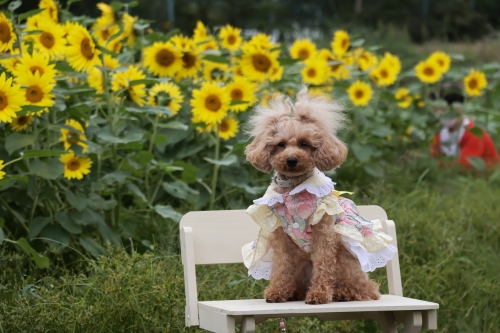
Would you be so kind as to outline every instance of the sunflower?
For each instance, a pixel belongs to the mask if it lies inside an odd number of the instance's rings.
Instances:
[[[466,91],[469,96],[479,96],[482,94],[482,90],[487,87],[487,80],[485,75],[483,72],[474,70],[472,68],[468,76],[464,77],[464,86]]]
[[[221,29],[219,33],[219,37],[221,40],[221,46],[231,51],[235,51],[236,50],[240,47],[242,40],[241,35],[240,37],[241,31],[241,29],[232,27],[231,25],[227,24],[226,26]]]
[[[252,83],[242,77],[234,77],[232,82],[228,84],[226,88],[229,95],[232,101],[237,101],[248,102],[244,104],[238,104],[230,106],[230,110],[234,112],[241,112],[247,110],[255,101],[255,96],[256,86]]]
[[[73,179],[77,179],[79,180],[83,179],[83,176],[90,173],[90,169],[92,162],[89,158],[85,157],[81,157],[75,156],[74,152],[70,150],[69,152],[60,156],[59,161],[64,164],[64,177],[69,180]]]
[[[21,106],[25,104],[22,92],[19,85],[13,85],[12,78],[6,79],[6,74],[2,73],[0,76],[0,122],[11,123],[13,118],[16,118],[16,112],[21,110]]]
[[[128,86],[131,81],[145,79],[146,75],[139,69],[135,66],[130,66],[127,70],[123,72],[118,72],[114,74],[112,79],[111,86],[112,89],[115,93],[121,89],[125,89],[127,94],[127,98],[135,102],[140,106],[144,105],[144,98],[146,94],[145,88],[145,84],[140,84],[132,86]]]
[[[172,77],[182,69],[182,54],[180,50],[175,47],[171,42],[156,42],[151,46],[145,49],[144,50],[144,63],[148,70],[155,75],[162,77]]]
[[[391,68],[387,62],[381,62],[379,66],[374,70],[374,74],[376,77],[376,81],[378,86],[389,86],[393,84],[397,79],[397,75],[395,70],[392,67]]]
[[[87,81],[90,87],[94,88],[98,94],[103,94],[105,88],[104,81],[104,77],[102,72],[98,67],[94,67],[89,74],[87,78]],[[119,60],[107,54],[104,57],[104,67],[112,70],[119,67]]]
[[[180,90],[178,86],[170,82],[162,82],[154,85],[149,91],[148,104],[154,106],[164,106],[170,109],[175,116],[180,109],[183,98]]]
[[[263,82],[271,73],[272,75],[271,69],[280,67],[276,54],[256,47],[251,47],[253,48],[246,49],[242,56],[240,64],[244,76],[253,81]]]
[[[216,41],[212,36],[208,36],[202,41],[196,41],[195,39],[196,45],[196,51],[200,53],[207,51],[214,51],[219,49],[218,45]]]
[[[104,3],[98,3],[97,6],[103,15],[101,17],[105,18],[109,23],[114,23],[116,19],[114,11],[112,7],[111,6]]]
[[[230,116],[225,118],[221,121],[221,122],[219,126],[219,136],[224,140],[228,140],[231,138],[235,137],[239,130],[239,123],[237,119],[234,117]],[[208,131],[214,130],[216,125],[210,125],[206,127]]]
[[[372,89],[369,84],[368,84],[359,80],[350,85],[347,91],[352,102],[356,106],[366,106],[371,98],[372,96]]]
[[[56,3],[52,0],[41,0],[39,4],[39,8],[44,9],[46,9],[39,14],[42,16],[49,19],[54,22],[57,23],[59,22],[58,13],[58,9]]]
[[[277,98],[280,94],[280,92],[271,92],[273,93],[268,93],[262,98],[261,103],[262,105],[266,107],[270,107],[270,103],[273,99]]]
[[[10,52],[10,55],[13,57],[2,59],[0,59],[0,63],[3,68],[11,73],[15,73],[16,71],[17,65],[21,62],[21,58],[18,49],[15,49]]]
[[[87,30],[79,24],[73,24],[69,30],[67,38],[69,45],[67,48],[67,62],[76,70],[89,72],[95,66],[101,66],[102,63],[99,57],[101,52],[97,49],[95,44]]]
[[[85,142],[87,139],[85,135],[85,131],[82,125],[78,122],[72,119],[68,119],[70,120],[66,120],[65,125],[68,128],[63,128],[59,131],[61,131],[61,136],[58,141],[64,142],[64,148],[68,151],[72,145],[77,145],[82,147],[84,153],[88,152],[88,146]]]
[[[409,107],[412,103],[414,99],[410,96],[410,92],[409,89],[405,88],[399,88],[394,95],[397,100],[401,100],[398,104],[398,106],[405,109]]]
[[[26,32],[35,30],[39,30],[38,27],[40,21],[42,21],[46,20],[46,16],[45,18],[40,12],[40,14],[34,15],[27,18],[26,23],[26,28],[23,30]]]
[[[96,21],[92,27],[92,30],[94,30],[94,35],[97,39],[97,40],[100,45],[107,46],[107,41],[114,35],[119,32],[120,28],[119,28],[118,24],[109,21],[109,19],[105,17],[99,17]],[[118,40],[119,43],[120,38],[115,38],[114,41]]]
[[[199,42],[203,40],[208,37],[207,29],[203,23],[204,22],[198,21],[197,22],[196,27],[194,30],[193,35],[193,39],[197,42]]]
[[[326,62],[319,59],[311,59],[306,61],[304,66],[301,71],[302,77],[303,82],[306,83],[318,85],[325,83],[328,79],[330,72],[329,68]]]
[[[440,71],[444,74],[448,71],[450,67],[451,59],[445,52],[434,52],[429,56],[428,60],[431,61],[436,62]]]
[[[359,68],[363,71],[367,71],[371,69],[376,66],[377,66],[378,61],[376,56],[367,51],[360,50],[358,56],[356,57]]]
[[[10,125],[13,130],[17,132],[19,132],[26,129],[28,126],[28,125],[32,123],[33,117],[30,115],[21,115],[23,116],[19,116],[15,119],[14,119]]]
[[[332,93],[331,93],[333,89],[332,85],[333,83],[330,77],[330,80],[326,82],[329,84],[329,87],[309,87],[308,92],[310,94],[313,96],[318,97],[322,97],[328,100],[332,100]]]
[[[255,35],[243,46],[250,49],[255,48],[266,51],[271,51],[271,49],[276,48],[277,44],[276,46],[271,40],[271,36],[266,34],[260,33],[259,33]],[[277,50],[272,53],[277,52],[279,53],[279,50]]]
[[[221,82],[225,81],[228,77],[229,69],[227,64],[213,62],[209,61],[205,61],[203,65],[203,76],[204,80],[208,81]]]
[[[436,82],[440,80],[442,75],[442,73],[439,69],[437,64],[435,62],[427,61],[421,61],[415,67],[416,74],[417,76],[422,82],[431,84]]]
[[[202,85],[201,89],[197,89],[193,91],[193,97],[190,102],[192,109],[193,117],[208,125],[212,125],[216,123],[220,123],[226,116],[230,105],[230,98],[225,88],[217,86],[215,83],[205,82]]]
[[[279,80],[281,80],[284,71],[284,67],[279,65],[279,62],[278,64],[271,68],[269,72],[269,76],[268,79],[272,82]]]
[[[6,173],[2,171],[1,170],[3,170],[4,167],[3,162],[5,161],[1,160],[0,159],[0,180],[3,179]]]
[[[188,37],[183,35],[184,34],[177,34],[173,36],[172,36],[169,41],[173,43],[179,50],[183,51],[187,48],[191,49],[194,45],[194,41]]]
[[[64,38],[64,29],[58,24],[50,20],[43,20],[39,21],[37,30],[41,30],[41,33],[32,36],[34,43],[34,49],[53,59],[58,59],[65,54],[65,49],[66,41]]]
[[[386,52],[381,60],[381,64],[383,63],[388,65],[398,76],[401,71],[401,64],[400,59],[396,56],[395,56],[388,52]]]
[[[17,38],[15,34],[14,33],[12,24],[3,13],[0,12],[0,52],[7,52],[12,51],[14,42],[15,42]]]
[[[26,102],[30,105],[50,107],[55,104],[54,95],[50,93],[55,85],[55,81],[51,78],[45,75],[40,76],[40,72],[36,71],[33,73],[29,72],[25,72],[19,73],[17,78],[16,83],[26,88],[21,89],[24,93]]]
[[[339,56],[343,56],[346,53],[350,46],[350,39],[348,33],[343,30],[339,30],[335,32],[332,42],[330,43],[334,53],[335,54]]]
[[[201,67],[201,61],[199,55],[199,53],[195,51],[194,44],[192,43],[185,47],[182,56],[182,65],[181,69],[178,74],[178,80],[186,77],[190,77],[195,78],[197,74]]]
[[[131,48],[134,44],[137,36],[134,27],[134,25],[138,18],[139,17],[133,17],[127,13],[124,13],[122,17],[123,25],[123,34],[122,38],[127,38],[127,45]]]
[[[413,99],[418,107],[421,108],[425,106],[425,102],[422,99],[420,94],[415,94],[413,97]]]
[[[57,73],[55,69],[54,70],[55,65],[49,63],[49,57],[41,53],[35,52],[31,55],[27,52],[25,52],[19,62],[16,66],[14,72],[16,76],[23,72],[30,72],[33,74],[38,71],[41,77],[45,75],[52,81],[50,82],[55,81],[55,77]]]
[[[290,54],[292,58],[296,59],[300,59],[304,61],[314,58],[316,56],[317,52],[316,46],[311,40],[307,39],[299,39],[295,40],[290,49]]]

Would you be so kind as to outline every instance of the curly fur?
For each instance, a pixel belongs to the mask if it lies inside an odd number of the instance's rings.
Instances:
[[[247,160],[256,168],[267,173],[274,169],[281,179],[289,179],[293,185],[287,189],[274,185],[273,189],[279,193],[285,193],[291,191],[293,187],[310,177],[315,167],[322,171],[327,171],[338,167],[347,157],[347,146],[336,137],[337,131],[344,126],[346,118],[340,104],[316,97],[311,97],[305,88],[299,92],[295,103],[281,96],[271,101],[270,107],[258,106],[250,119],[247,132],[254,139],[246,148]],[[265,290],[266,302],[285,302],[289,300],[304,300],[309,304],[322,304],[332,301],[369,300],[379,299],[378,284],[369,279],[366,273],[362,271],[359,262],[342,244],[338,234],[333,230],[334,218],[326,214],[319,223],[313,226],[312,245],[311,253],[303,252],[280,227],[272,233],[270,240],[274,252],[273,259],[273,269],[269,286]],[[287,159],[292,157],[297,159],[297,164],[292,167],[287,164]]]

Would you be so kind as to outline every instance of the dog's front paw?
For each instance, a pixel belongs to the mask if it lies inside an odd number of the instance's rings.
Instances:
[[[264,297],[265,297],[267,303],[279,303],[286,302],[292,298],[286,293],[282,291],[270,290],[266,290],[265,293]]]
[[[305,301],[306,304],[325,304],[327,303],[331,300],[331,296],[324,292],[318,291],[309,291],[306,296]]]

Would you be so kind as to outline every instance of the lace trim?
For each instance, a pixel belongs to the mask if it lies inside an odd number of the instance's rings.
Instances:
[[[254,200],[253,199],[254,204],[265,205],[272,206],[277,203],[282,203],[284,202],[283,195],[279,194],[268,197],[265,197]]]
[[[357,257],[361,265],[361,267],[364,272],[372,272],[377,268],[384,267],[388,261],[392,259],[397,252],[397,248],[390,244],[386,247],[376,251],[372,252],[368,252],[359,242],[352,239],[343,235],[341,237],[343,244],[350,253]]]
[[[268,262],[258,261],[251,267],[250,267],[248,271],[248,275],[253,277],[254,279],[259,280],[261,279],[270,280],[271,276],[272,268],[272,262]]]

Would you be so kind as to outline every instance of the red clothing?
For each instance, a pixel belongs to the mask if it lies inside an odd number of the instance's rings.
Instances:
[[[487,166],[489,167],[500,162],[499,155],[491,138],[487,132],[483,130],[483,136],[477,137],[468,130],[475,127],[471,120],[470,123],[465,126],[465,130],[459,141],[459,164],[470,168],[471,164],[468,160],[469,157],[477,157],[482,158]],[[435,135],[431,143],[431,156],[438,158],[444,153],[441,144],[441,136],[442,131]]]

